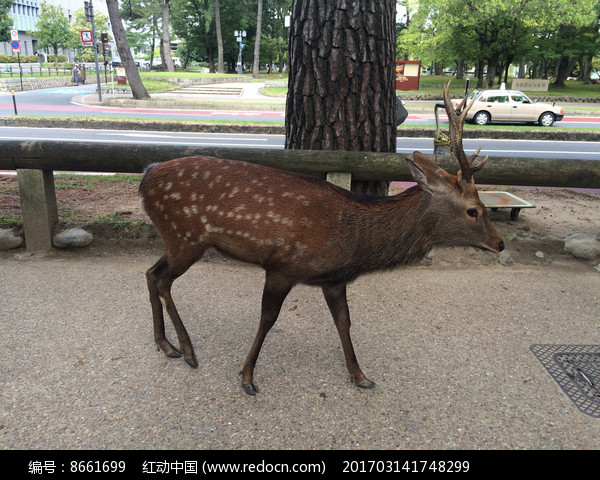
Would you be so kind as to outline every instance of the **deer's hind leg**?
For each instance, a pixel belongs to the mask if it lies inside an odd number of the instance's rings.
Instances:
[[[192,343],[174,304],[171,294],[171,287],[175,279],[182,275],[191,265],[180,268],[175,267],[169,260],[169,256],[165,253],[146,273],[150,301],[153,315],[154,335],[155,343],[168,357],[177,358],[183,354],[185,361],[193,368],[197,368],[198,364]],[[179,348],[170,343],[166,337],[163,310],[163,301],[166,310],[173,324],[178,338]]]

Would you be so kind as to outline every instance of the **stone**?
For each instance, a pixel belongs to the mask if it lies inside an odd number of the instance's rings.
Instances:
[[[23,238],[19,235],[15,235],[12,229],[0,229],[0,251],[10,250],[19,247],[23,245]]]
[[[592,260],[600,255],[600,243],[593,235],[577,233],[568,236],[565,240],[565,245],[564,250],[576,257],[588,260]]]
[[[498,259],[499,263],[505,266],[510,266],[513,262],[513,260],[509,253],[505,251],[503,251],[498,255]]]
[[[58,248],[78,247],[80,248],[85,247],[91,244],[93,240],[93,235],[85,230],[78,228],[73,228],[64,231],[56,235],[53,240],[54,245]]]

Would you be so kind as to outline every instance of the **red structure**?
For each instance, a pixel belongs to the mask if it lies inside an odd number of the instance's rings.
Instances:
[[[405,91],[412,90],[418,90],[419,86],[421,66],[421,61],[415,61],[401,60],[396,62],[396,90],[401,90]]]

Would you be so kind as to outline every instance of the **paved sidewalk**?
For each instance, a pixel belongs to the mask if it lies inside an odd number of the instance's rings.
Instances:
[[[84,252],[58,252],[43,259],[3,252],[0,263],[0,449],[588,449],[600,449],[600,419],[581,412],[530,350],[533,344],[600,345],[600,294],[597,271],[563,267],[490,266],[435,265],[366,276],[349,286],[349,300],[353,321],[353,339],[363,371],[378,385],[372,390],[362,390],[351,384],[344,365],[340,342],[319,290],[301,286],[293,290],[284,304],[281,318],[269,334],[257,364],[256,381],[262,391],[255,397],[246,396],[239,384],[238,372],[257,328],[263,271],[217,258],[199,263],[174,284],[173,295],[196,348],[200,367],[194,371],[180,359],[168,359],[154,347],[144,272],[158,257],[160,249],[130,250],[122,244],[118,254],[98,243]]]
[[[241,89],[240,96],[228,95],[188,93],[185,88],[172,91],[152,94],[153,102],[168,101],[176,103],[169,108],[197,108],[228,109],[234,107],[241,108],[264,109],[281,111],[285,110],[286,97],[276,97],[264,95],[262,91],[266,84],[262,82],[234,82],[209,85],[217,89]],[[562,102],[562,106],[569,109],[567,114],[582,116],[598,116],[600,111],[599,104],[566,103]],[[433,100],[405,100],[405,104],[410,114],[434,114],[434,107],[437,102]],[[131,94],[103,94],[103,104],[118,106],[116,99],[131,99]],[[81,97],[78,101],[89,104],[99,104],[96,94],[88,94]],[[139,107],[147,106],[144,102],[136,101]],[[442,110],[441,115],[446,115]],[[589,109],[590,105],[594,109]]]

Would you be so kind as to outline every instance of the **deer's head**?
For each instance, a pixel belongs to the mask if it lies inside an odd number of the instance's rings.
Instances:
[[[504,250],[504,243],[489,219],[486,209],[479,197],[474,181],[473,175],[482,168],[487,161],[487,157],[476,165],[472,165],[479,153],[480,149],[470,157],[465,154],[462,143],[463,128],[466,115],[473,102],[466,104],[467,95],[455,110],[449,98],[449,82],[444,89],[444,102],[450,125],[450,136],[453,156],[458,160],[460,170],[456,176],[446,172],[428,157],[415,151],[412,159],[407,159],[411,172],[421,189],[430,195],[427,211],[433,221],[443,223],[435,231],[439,232],[437,243],[443,245],[460,245],[476,247],[495,252]]]

